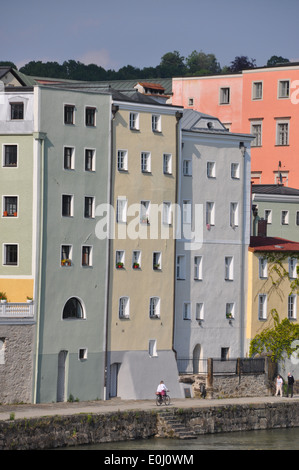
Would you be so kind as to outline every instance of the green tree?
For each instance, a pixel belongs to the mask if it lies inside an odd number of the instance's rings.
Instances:
[[[202,75],[215,74],[220,73],[221,69],[219,64],[214,54],[206,54],[202,51],[198,52],[195,50],[186,58],[186,65],[188,70],[188,74],[193,75]]]
[[[299,346],[291,346],[295,340],[299,340],[299,325],[291,322],[287,317],[281,321],[277,312],[274,308],[271,313],[275,325],[271,328],[267,328],[257,335],[251,340],[249,354],[252,356],[266,352],[271,354],[272,361],[275,362],[282,358],[285,353],[289,358],[295,351],[299,350]]]
[[[10,67],[17,70],[17,66],[14,63],[10,61],[0,61],[0,66],[5,66]]]
[[[267,61],[267,65],[268,67],[278,65],[276,64],[288,63],[289,59],[281,57],[283,56],[278,56],[274,55]]]
[[[185,58],[177,51],[169,52],[163,55],[159,67],[159,73],[161,77],[171,78],[172,77],[185,75],[186,71],[186,67],[184,62]]]
[[[231,63],[230,68],[229,66],[229,71],[234,73],[239,72],[245,69],[249,69],[254,68],[256,67],[255,60],[256,59],[250,59],[246,56],[236,56],[234,60]]]

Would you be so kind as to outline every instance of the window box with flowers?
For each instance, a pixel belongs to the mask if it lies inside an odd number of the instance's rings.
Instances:
[[[62,259],[61,261],[61,265],[64,266],[71,266],[71,260],[69,259]]]
[[[116,268],[119,269],[123,269],[124,267],[124,263],[120,262],[117,262],[116,264]]]
[[[139,263],[135,262],[133,264],[133,269],[139,269],[140,267]]]
[[[232,313],[228,312],[227,314],[226,312],[226,318],[229,319],[233,319],[234,318]]]
[[[0,292],[0,301],[1,303],[5,303],[7,302],[7,298],[6,293],[2,292]]]

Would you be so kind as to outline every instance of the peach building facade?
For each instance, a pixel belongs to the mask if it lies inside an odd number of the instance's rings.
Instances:
[[[299,167],[296,160],[297,148],[299,144],[299,135],[297,131],[299,127],[299,115],[298,111],[299,99],[299,63],[290,63],[279,66],[257,68],[241,71],[243,73],[213,76],[173,78],[173,94],[172,105],[179,105],[218,117],[231,132],[250,133],[256,137],[252,144],[251,156],[252,160],[251,176],[253,183],[262,184],[273,184],[280,183],[295,188],[299,187]]]

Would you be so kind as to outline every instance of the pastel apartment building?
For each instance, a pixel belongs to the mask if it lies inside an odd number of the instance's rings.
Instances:
[[[297,163],[297,159],[299,115],[297,110],[299,102],[298,93],[299,67],[298,63],[288,63],[280,66],[255,68],[241,71],[243,73],[209,76],[174,78],[172,104],[179,105],[218,117],[231,132],[249,133],[254,135],[255,139],[252,143],[252,158],[251,177],[253,183],[264,184],[274,184],[281,182],[288,187],[299,188],[299,169]]]

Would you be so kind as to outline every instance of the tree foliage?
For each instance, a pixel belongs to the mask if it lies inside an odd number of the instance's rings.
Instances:
[[[278,64],[288,63],[289,61],[290,60],[281,56],[278,56],[274,55],[267,61],[267,65],[268,67],[277,65]]]
[[[237,56],[231,63],[229,70],[231,72],[236,73],[246,69],[251,69],[256,67],[255,60],[256,59],[250,59],[246,56]]]
[[[268,327],[259,334],[254,337],[250,344],[249,354],[252,356],[266,352],[270,354],[273,362],[276,362],[283,357],[285,353],[289,358],[294,352],[299,350],[299,345],[294,345],[294,341],[299,340],[299,325],[291,322],[287,317],[281,321],[277,312],[274,308],[271,313],[275,325],[272,328]]]

